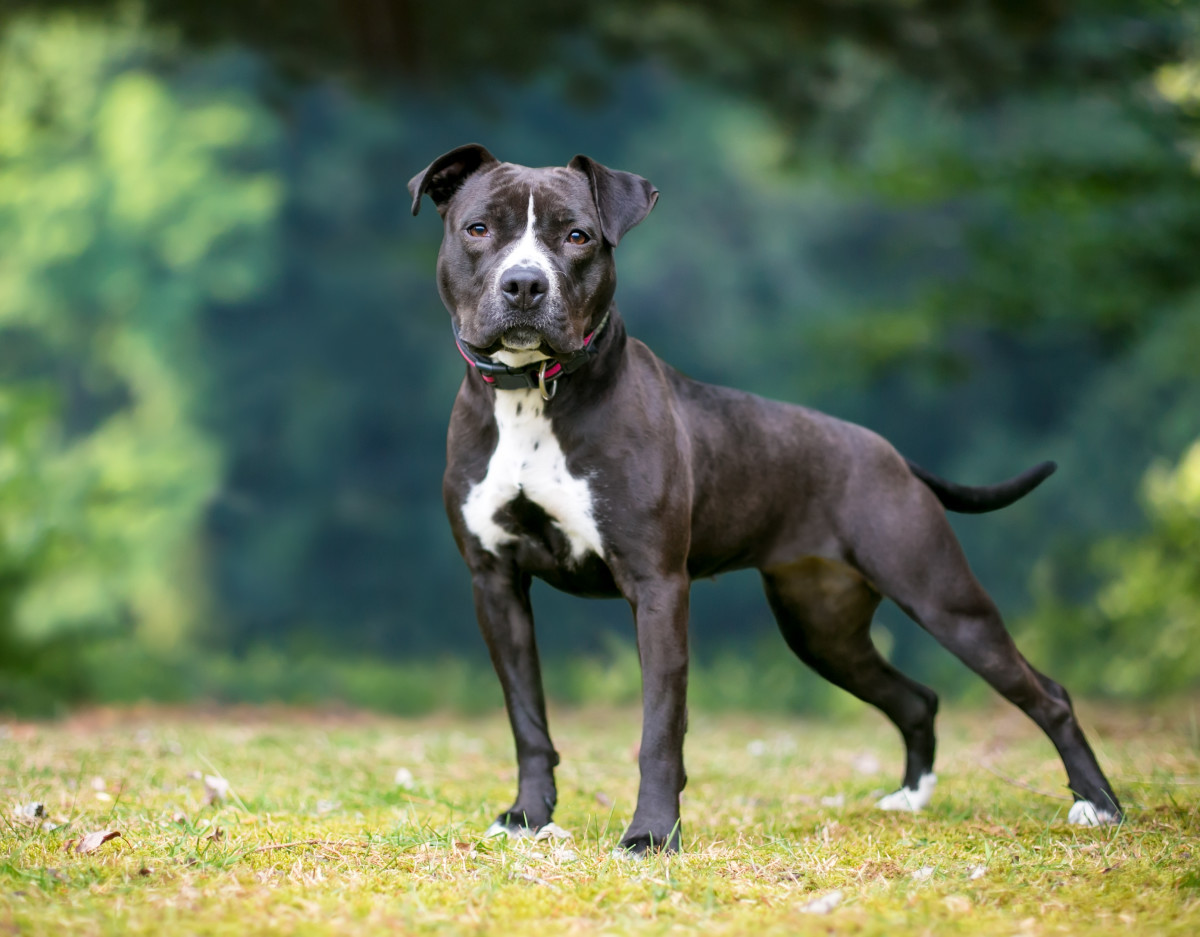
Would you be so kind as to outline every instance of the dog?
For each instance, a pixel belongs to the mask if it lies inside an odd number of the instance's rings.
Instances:
[[[770,607],[789,648],[817,673],[882,711],[900,729],[907,760],[900,788],[878,802],[886,810],[920,810],[934,788],[936,694],[893,668],[873,647],[868,629],[880,599],[886,596],[1041,727],[1061,755],[1075,800],[1068,820],[1084,825],[1119,822],[1122,810],[1080,727],[1065,689],[1030,666],[1014,645],[993,603],[970,569],[944,512],[986,512],[1006,506],[1031,491],[1056,468],[1046,462],[994,487],[967,487],[942,480],[907,461],[872,431],[811,410],[688,379],[628,335],[615,303],[615,248],[655,205],[659,193],[648,180],[577,155],[566,167],[532,168],[499,161],[483,147],[472,143],[438,157],[408,183],[414,216],[428,194],[445,224],[436,269],[439,294],[450,314],[456,346],[468,365],[450,416],[443,495],[455,541],[471,573],[476,616],[505,696],[519,766],[516,799],[488,831],[525,835],[550,823],[556,804],[554,769],[559,762],[548,728],[530,598],[532,576],[575,596],[625,598],[633,608],[643,681],[643,722],[636,809],[619,845],[622,855],[680,849],[688,661],[689,582],[746,567],[760,570]]]

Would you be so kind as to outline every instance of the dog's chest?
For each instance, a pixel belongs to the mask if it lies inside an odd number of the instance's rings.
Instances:
[[[467,527],[489,552],[498,553],[502,545],[514,543],[521,535],[521,518],[536,515],[549,522],[566,540],[570,562],[579,563],[591,552],[603,558],[602,540],[595,518],[593,497],[587,479],[573,476],[567,468],[566,458],[544,409],[544,402],[537,390],[497,391],[494,413],[498,431],[497,445],[489,461],[485,477],[472,487],[461,509]]]

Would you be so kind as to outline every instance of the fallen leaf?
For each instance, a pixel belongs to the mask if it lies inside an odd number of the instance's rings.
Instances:
[[[70,847],[74,844],[73,851],[79,854],[88,854],[94,852],[103,844],[122,835],[119,830],[108,830],[106,831],[96,831],[83,836],[77,841],[72,840],[66,845]]]
[[[858,774],[867,775],[876,775],[880,770],[880,762],[877,756],[872,752],[861,752],[855,756],[852,766]]]
[[[923,866],[923,867],[913,872],[911,876],[914,881],[926,881],[930,879],[935,871],[935,867],[931,866]]]
[[[229,782],[225,779],[221,777],[213,775],[205,775],[203,779],[206,793],[207,803],[211,805],[225,799],[229,792]]]
[[[801,913],[816,914],[828,914],[842,902],[845,894],[840,890],[836,890],[814,899],[797,908]]]
[[[558,840],[570,839],[573,834],[552,822],[540,828],[534,837],[535,841],[541,841],[553,839]]]
[[[209,841],[220,841],[224,836],[224,831],[218,826],[213,828],[213,830],[205,839]]]
[[[396,770],[394,777],[394,784],[399,787],[408,790],[415,788],[415,779],[411,770],[402,767]]]
[[[610,796],[600,790],[595,793],[595,798],[598,803],[607,808],[611,808],[614,806],[614,802]]]

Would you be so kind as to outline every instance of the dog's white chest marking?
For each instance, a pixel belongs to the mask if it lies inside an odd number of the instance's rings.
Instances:
[[[461,510],[468,528],[490,552],[497,553],[501,546],[517,539],[496,521],[496,513],[521,494],[541,508],[568,540],[572,559],[578,562],[591,552],[603,557],[602,539],[595,520],[592,494],[586,479],[573,476],[568,470],[565,456],[544,412],[544,403],[538,390],[500,390],[496,394],[495,416],[499,437],[484,478],[472,488]]]

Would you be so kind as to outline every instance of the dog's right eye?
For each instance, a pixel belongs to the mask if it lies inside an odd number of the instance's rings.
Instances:
[[[466,231],[471,237],[486,237],[489,232],[488,227],[482,223],[474,223],[467,226]]]

